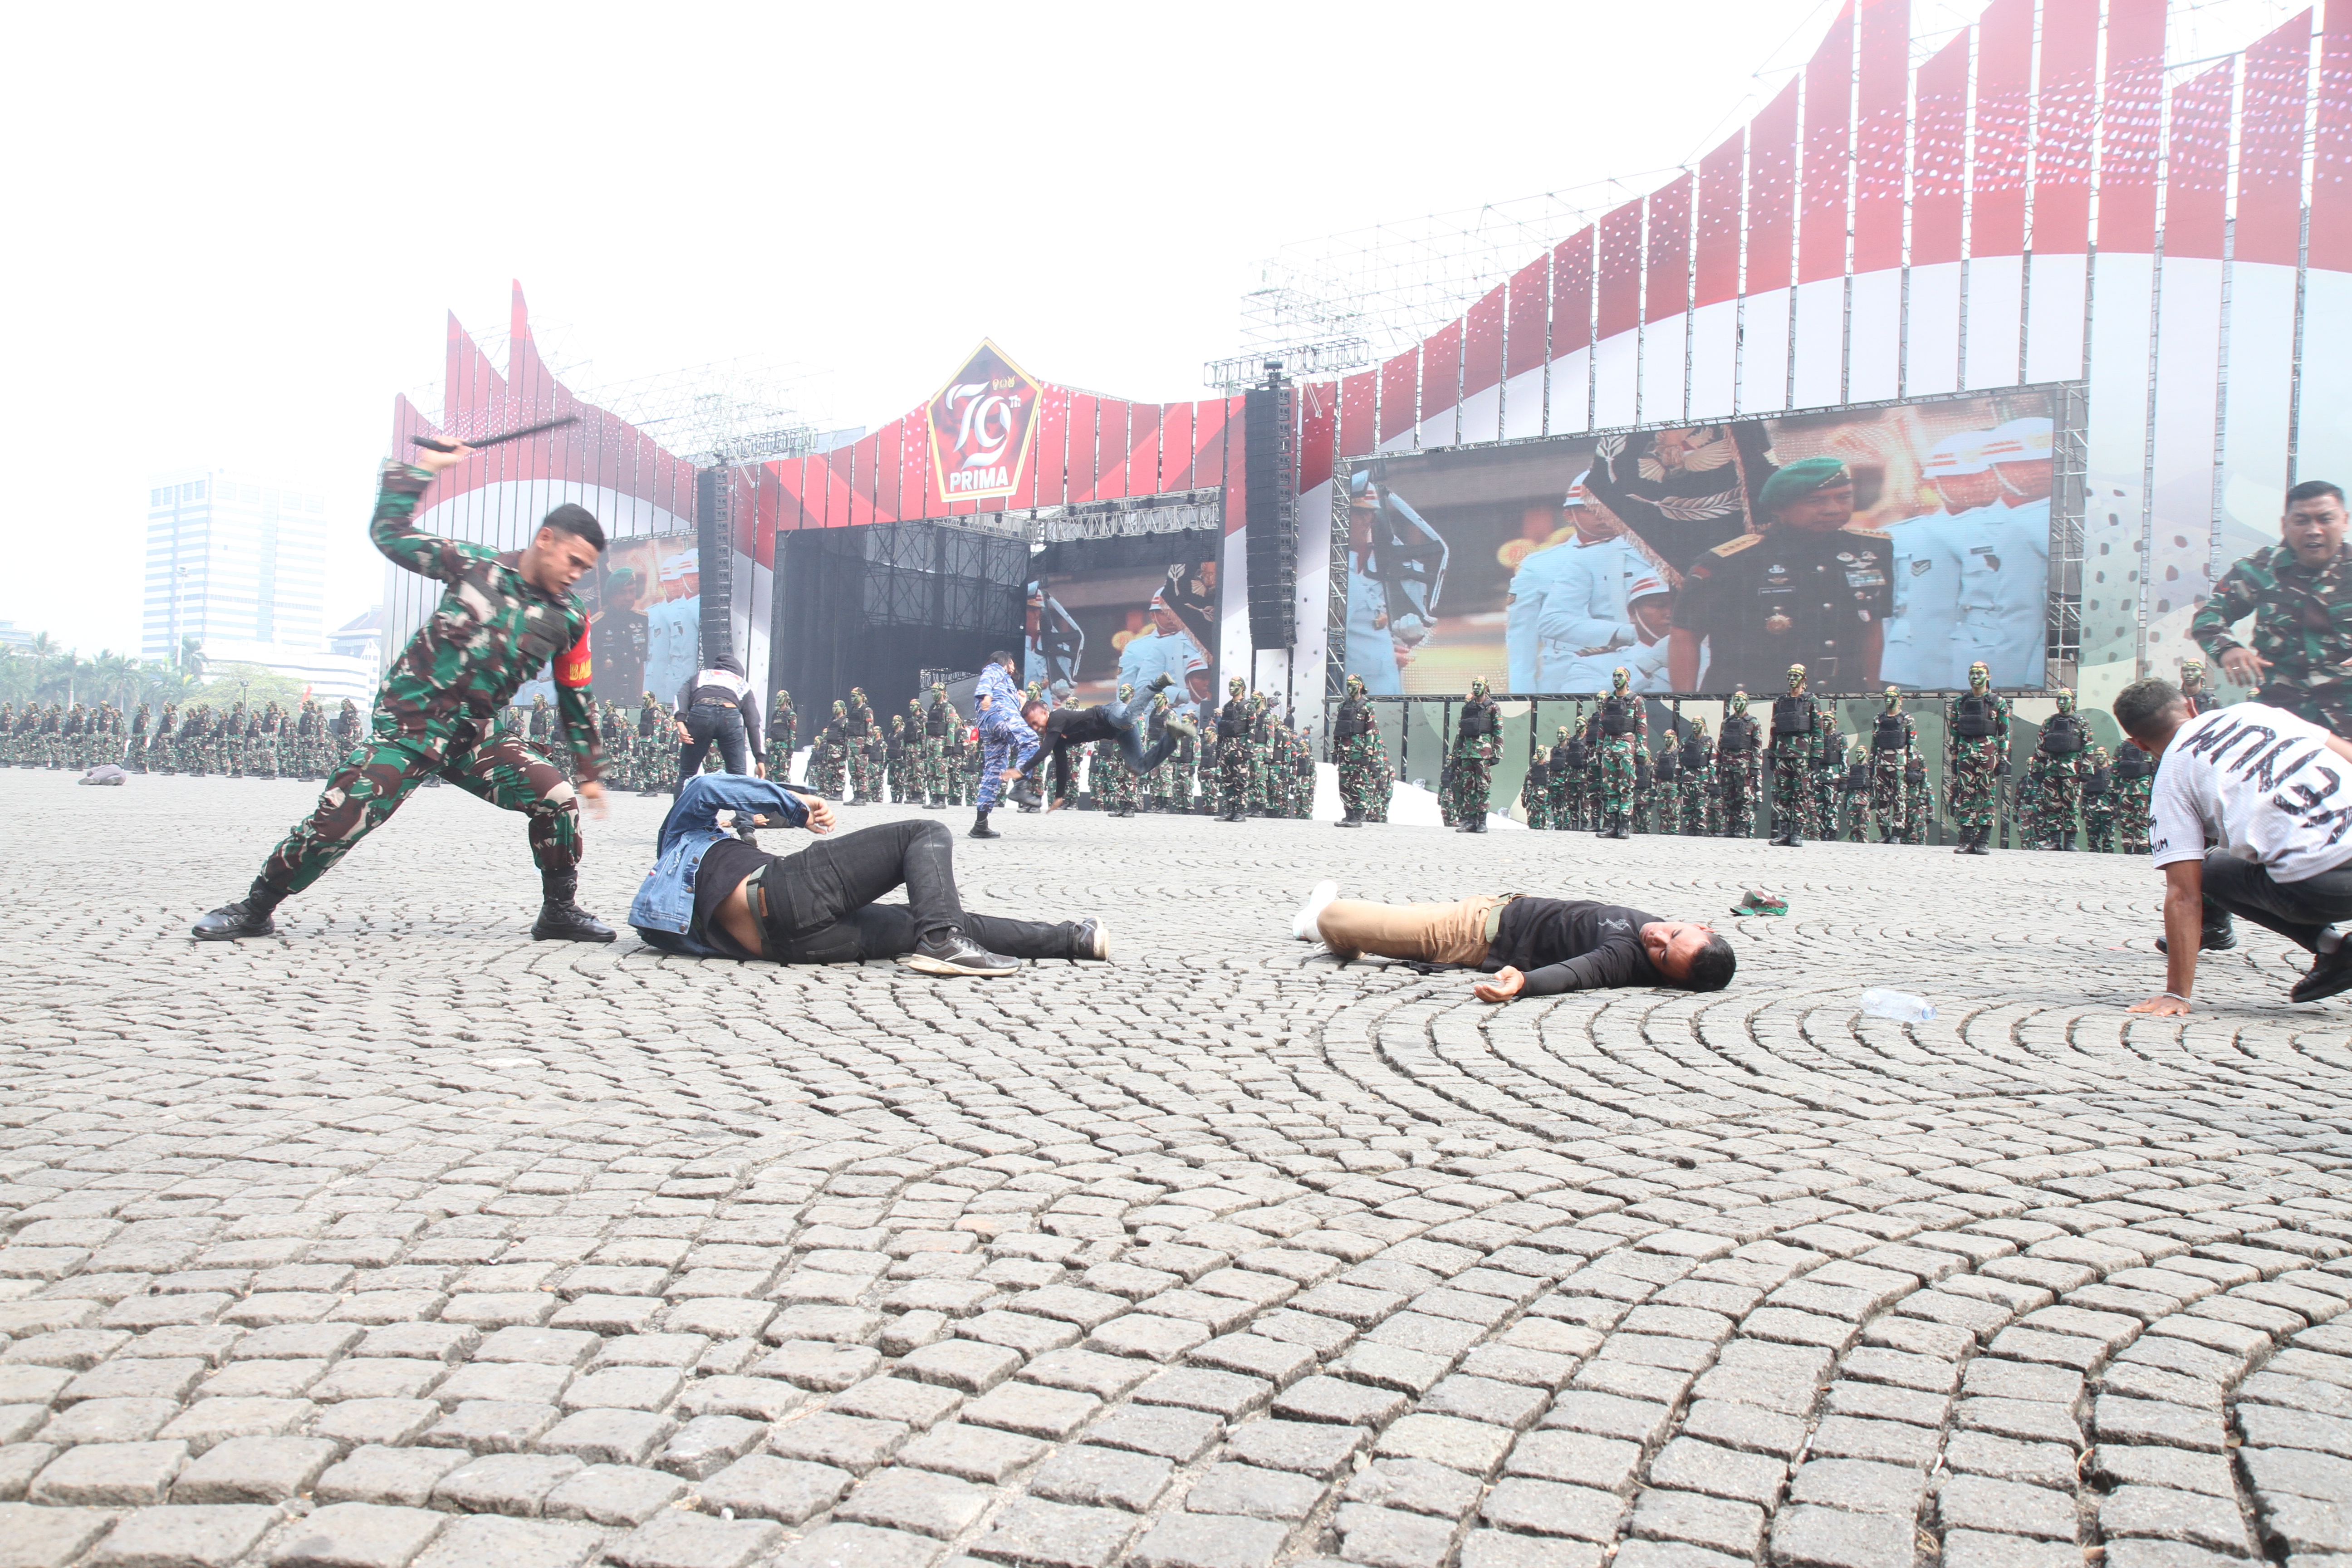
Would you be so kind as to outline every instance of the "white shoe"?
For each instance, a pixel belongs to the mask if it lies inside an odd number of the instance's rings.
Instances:
[[[1318,884],[1292,919],[1292,933],[1298,941],[1313,942],[1321,940],[1318,925],[1319,917],[1324,909],[1336,899],[1338,889],[1336,880],[1327,880]]]

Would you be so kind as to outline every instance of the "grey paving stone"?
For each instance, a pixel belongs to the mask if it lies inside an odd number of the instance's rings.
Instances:
[[[442,1412],[436,1403],[422,1400],[373,1399],[349,1401],[325,1407],[311,1422],[310,1434],[335,1441],[346,1450],[369,1444],[403,1445],[422,1440],[423,1435],[442,1421]]]
[[[1255,1518],[1225,1516],[1192,1511],[1163,1515],[1136,1543],[1129,1559],[1142,1568],[1271,1568],[1289,1532],[1282,1523]]]
[[[107,1531],[115,1516],[100,1510],[61,1506],[37,1507],[21,1502],[0,1503],[0,1560],[28,1568],[70,1562]]]
[[[1199,1458],[1223,1435],[1223,1423],[1213,1415],[1181,1408],[1129,1405],[1114,1411],[1088,1430],[1088,1441],[1098,1445],[1160,1456],[1185,1465]]]
[[[1638,1495],[1629,1527],[1634,1534],[1650,1539],[1682,1541],[1733,1554],[1752,1554],[1766,1525],[1765,1510],[1753,1503],[1696,1493],[1647,1488]]]
[[[1243,1423],[1230,1431],[1226,1451],[1229,1457],[1247,1464],[1328,1479],[1339,1473],[1370,1441],[1370,1432],[1354,1426],[1267,1419]]]
[[[859,1476],[889,1459],[907,1441],[910,1430],[901,1423],[864,1419],[820,1412],[772,1428],[769,1439],[770,1450],[782,1458],[831,1466]]]
[[[430,1510],[350,1502],[323,1507],[288,1527],[269,1549],[271,1568],[406,1568],[450,1521],[448,1514]]]
[[[951,1539],[976,1521],[991,1502],[991,1489],[944,1475],[900,1466],[876,1472],[859,1484],[836,1510],[836,1517],[846,1521],[908,1531],[942,1540]]]
[[[943,1545],[920,1535],[851,1523],[833,1523],[819,1528],[789,1547],[773,1561],[776,1568],[927,1568],[943,1553]]]
[[[312,1494],[319,1503],[360,1502],[414,1508],[427,1506],[434,1488],[448,1472],[469,1461],[462,1450],[364,1445],[319,1476]]]
[[[727,1521],[687,1511],[667,1509],[606,1549],[606,1556],[623,1568],[744,1568],[784,1541],[782,1528],[766,1520]]]
[[[1628,1490],[1642,1456],[1641,1445],[1633,1441],[1573,1432],[1547,1430],[1527,1434],[1517,1442],[1504,1463],[1507,1473],[1618,1492]]]
[[[1651,1462],[1648,1478],[1653,1486],[1741,1500],[1769,1508],[1776,1502],[1788,1475],[1787,1466],[1775,1458],[1723,1447],[1687,1437],[1679,1437],[1669,1442]]]
[[[66,1507],[96,1506],[136,1507],[163,1503],[171,1483],[187,1461],[187,1445],[174,1441],[87,1444],[65,1449],[37,1475],[26,1491],[28,1502]]]
[[[1223,1462],[1206,1467],[1186,1495],[1185,1507],[1201,1512],[1294,1522],[1304,1519],[1314,1510],[1328,1489],[1323,1481],[1303,1475],[1242,1463]],[[1040,1479],[1060,1462],[1059,1457],[1040,1472]],[[1370,1498],[1363,1500],[1381,1501],[1385,1499]],[[1167,1461],[1150,1461],[1164,1466]]]
[[[1358,1474],[1343,1493],[1347,1500],[1453,1519],[1465,1518],[1476,1509],[1482,1489],[1477,1477],[1421,1458],[1388,1458],[1375,1460]]]
[[[1101,1406],[1101,1401],[1088,1394],[1016,1382],[1003,1384],[963,1405],[960,1418],[972,1425],[1000,1428],[1042,1438],[1065,1440],[1088,1421]]]
[[[1937,1514],[1947,1530],[1981,1530],[2063,1541],[2075,1541],[2080,1530],[2074,1494],[1984,1477],[1965,1475],[1948,1478],[1937,1489]]]
[[[1022,1497],[1006,1503],[986,1532],[970,1549],[977,1556],[1025,1568],[1106,1568],[1117,1560],[1139,1522],[1134,1515],[1114,1509],[1083,1508]]]
[[[94,1568],[226,1568],[245,1557],[284,1516],[276,1508],[259,1505],[169,1505],[140,1510],[124,1517],[87,1561]]]
[[[1004,1431],[966,1426],[957,1422],[944,1424],[908,1441],[898,1457],[902,1464],[992,1485],[1000,1484],[1015,1472],[1033,1464],[1048,1450],[1046,1443]]]
[[[1854,1512],[1816,1505],[1801,1504],[1785,1507],[1773,1517],[1769,1545],[1773,1561],[1798,1568],[1880,1568],[1913,1561],[1916,1524],[1910,1518],[1894,1514]]]
[[[1086,1507],[1112,1506],[1138,1513],[1148,1510],[1166,1489],[1176,1469],[1171,1459],[1087,1445],[1075,1445],[1056,1450],[1029,1479],[1030,1493],[1051,1500]],[[1303,1485],[1318,1496],[1320,1489],[1287,1477],[1272,1478],[1295,1486]],[[1210,1511],[1247,1512],[1245,1509],[1217,1509]],[[1211,1468],[1239,1470],[1244,1467],[1229,1466]],[[1272,1475],[1253,1469],[1252,1475]]]
[[[1508,1530],[1539,1535],[1564,1536],[1602,1543],[1613,1541],[1626,1511],[1625,1500],[1616,1492],[1512,1475],[1496,1483],[1488,1491],[1481,1511],[1486,1522]]]
[[[686,1484],[673,1476],[638,1467],[593,1464],[560,1484],[541,1500],[541,1515],[552,1519],[585,1520],[601,1525],[625,1527],[642,1524],[685,1493]]]
[[[179,1473],[171,1489],[173,1501],[189,1504],[274,1504],[310,1491],[313,1484],[337,1455],[337,1447],[331,1440],[299,1437],[235,1437],[212,1447]]]
[[[1942,1542],[1944,1562],[1952,1568],[2077,1568],[2084,1559],[2082,1549],[2070,1542],[2033,1539],[2028,1536],[1965,1530],[1946,1531]],[[2138,1542],[2113,1542],[2104,1561],[2129,1562]],[[2190,1564],[2169,1564],[2164,1568],[2200,1568]],[[2158,1568],[2155,1564],[2142,1563],[2139,1568]]]
[[[2109,1493],[2098,1505],[2098,1525],[2103,1537],[2111,1541],[2135,1537],[2182,1542],[2240,1556],[2251,1556],[2254,1551],[2235,1498],[2128,1483]],[[2352,1548],[2352,1531],[2340,1537],[2341,1544]]]
[[[734,1516],[772,1519],[793,1526],[833,1506],[856,1481],[848,1470],[826,1465],[753,1454],[730,1465],[699,1483],[702,1506],[709,1511],[731,1510]]]
[[[1376,1452],[1390,1457],[1423,1459],[1481,1478],[1494,1470],[1513,1444],[1513,1430],[1449,1415],[1417,1413],[1400,1418],[1382,1432],[1375,1446]]]

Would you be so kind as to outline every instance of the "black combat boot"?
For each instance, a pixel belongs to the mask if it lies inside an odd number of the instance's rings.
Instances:
[[[983,806],[977,808],[975,820],[968,834],[969,837],[988,839],[1001,838],[1002,833],[990,826],[991,808]]]
[[[576,904],[577,871],[542,872],[543,901],[541,910],[530,931],[534,940],[609,943],[615,940],[615,931]]]
[[[268,888],[257,877],[245,898],[211,910],[192,926],[192,934],[199,940],[215,941],[271,936],[278,932],[271,915],[283,897]]]
[[[1343,817],[1335,826],[1342,827],[1360,827],[1366,823],[1361,808],[1350,805]]]
[[[1631,837],[1627,815],[1621,813],[1614,816],[1607,836],[1613,839],[1622,840]]]

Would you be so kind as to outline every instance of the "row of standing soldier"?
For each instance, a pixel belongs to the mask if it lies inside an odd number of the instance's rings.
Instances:
[[[1704,720],[1694,720],[1654,754],[1649,749],[1647,709],[1622,668],[1580,724],[1559,726],[1554,744],[1531,757],[1519,798],[1529,826],[1622,838],[1636,830],[1695,836],[1749,837],[1769,797],[1775,845],[1796,847],[1807,837],[1836,837],[1842,798],[1847,840],[1924,843],[1936,813],[1935,792],[1900,690],[1890,687],[1867,734],[1845,752],[1832,703],[1807,692],[1804,667],[1793,664],[1764,724],[1749,714],[1744,689],[1730,698],[1721,736],[1710,742]],[[2070,691],[2063,691],[2017,787],[2014,807],[2023,844],[2072,849],[2078,816],[2085,847],[2097,851],[2142,849],[2154,762],[2128,742],[2114,760],[2092,743]],[[1986,855],[2007,795],[2010,702],[1990,689],[1988,667],[1972,665],[1969,689],[1946,704],[1948,806],[1959,835],[1956,853]],[[1486,681],[1475,681],[1456,725],[1439,785],[1441,820],[1463,832],[1486,832],[1493,767],[1500,756],[1500,719]],[[1361,678],[1351,676],[1334,723],[1335,755],[1347,827],[1385,820],[1393,775]],[[2201,685],[2193,660],[2186,680]]]
[[[112,764],[129,773],[210,776],[323,779],[355,738],[362,721],[357,705],[346,699],[331,715],[315,700],[304,700],[291,713],[274,701],[250,707],[240,701],[220,710],[206,703],[165,703],[157,716],[143,703],[128,718],[111,704],[0,706],[0,765],[80,772]]]

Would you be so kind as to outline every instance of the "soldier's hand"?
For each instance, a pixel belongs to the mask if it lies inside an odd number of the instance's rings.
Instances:
[[[604,787],[600,782],[593,779],[582,782],[576,788],[577,795],[587,805],[590,815],[600,820],[604,819],[607,814]]]
[[[473,448],[459,442],[452,451],[441,452],[425,448],[415,448],[408,460],[414,465],[436,474],[461,463],[473,454]]]
[[[2220,665],[2234,684],[2244,686],[2258,686],[2270,663],[2249,647],[2240,647],[2230,649],[2221,657]]]
[[[1474,994],[1479,1000],[1488,1003],[1503,1003],[1519,994],[1524,986],[1525,977],[1520,970],[1507,966],[1498,971],[1492,981],[1483,981],[1474,985]]]

